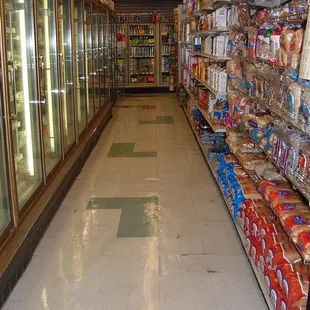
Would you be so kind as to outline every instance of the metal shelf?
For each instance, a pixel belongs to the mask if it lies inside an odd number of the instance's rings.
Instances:
[[[281,120],[284,121],[299,131],[300,131],[300,133],[304,134],[310,138],[310,132],[307,132],[303,129],[302,124],[294,122],[295,121],[291,119],[287,116],[281,113],[281,110],[278,106],[278,109],[274,108],[273,106],[268,104],[268,102],[258,99],[260,98],[250,96],[243,91],[239,89],[233,89],[236,91],[240,92],[245,96],[255,101],[267,110],[274,116],[275,116]]]
[[[130,58],[153,58],[156,56],[152,55],[148,55],[150,56],[130,56]]]
[[[209,84],[201,80],[194,75],[192,73],[191,76],[203,85],[210,91],[217,96],[226,96],[227,92],[222,92],[224,93],[218,92],[212,88]]]
[[[219,33],[227,32],[231,31],[226,27],[216,27],[214,28],[209,29],[201,31],[200,31],[189,33],[189,35],[198,36],[202,36],[215,35]]]
[[[199,56],[211,59],[212,60],[224,62],[229,60],[232,58],[228,57],[225,57],[215,56],[208,54],[201,53],[199,52],[191,51],[190,53],[193,55]]]
[[[220,132],[224,133],[226,132],[226,128],[225,127],[221,125],[217,125],[212,123],[210,117],[206,111],[205,111],[199,106],[197,102],[188,88],[184,84],[184,88],[187,92],[190,98],[195,105],[200,111],[204,117],[207,121],[214,132]]]

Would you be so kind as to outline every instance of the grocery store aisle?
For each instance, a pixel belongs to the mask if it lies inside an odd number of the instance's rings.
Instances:
[[[45,309],[130,310],[244,310],[262,310],[266,307],[223,202],[181,108],[177,104],[174,94],[155,95],[149,94],[119,100],[114,110],[114,117],[104,132],[81,173],[68,194],[39,245],[29,266],[12,293],[4,309],[41,310]]]

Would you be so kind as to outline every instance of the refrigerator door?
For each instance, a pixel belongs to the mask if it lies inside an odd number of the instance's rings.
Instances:
[[[105,78],[103,83],[101,84],[101,88],[103,91],[104,100],[104,104],[106,104],[109,100],[109,92],[110,78],[108,74],[109,59],[108,38],[109,33],[108,28],[108,16],[107,12],[104,12],[103,16],[104,20],[103,37],[103,74]]]
[[[59,106],[60,96],[58,89],[59,85],[58,74],[57,40],[56,39],[56,6],[54,0],[39,0],[37,3],[37,35],[38,43],[39,65],[39,86],[42,116],[44,150],[46,173],[48,174],[62,158],[62,152],[60,114]]]
[[[99,35],[98,42],[98,49],[99,53],[98,58],[98,69],[99,85],[100,105],[101,106],[103,106],[105,102],[104,90],[106,79],[105,74],[105,70],[104,68],[106,59],[105,58],[105,50],[104,48],[105,44],[104,39],[105,41],[105,35],[104,33],[106,25],[106,17],[105,12],[100,11],[98,18],[98,37]]]
[[[86,68],[86,72],[87,76],[86,81],[86,85],[87,107],[87,118],[89,124],[93,118],[94,114],[94,107],[93,84],[93,65],[92,61],[93,57],[92,50],[92,23],[91,8],[90,4],[86,3],[85,2],[84,13],[84,19],[85,41],[85,50]]]
[[[76,77],[75,77],[77,92],[76,96],[77,108],[77,113],[78,129],[79,135],[83,132],[86,127],[87,122],[86,89],[86,75],[84,45],[84,32],[83,13],[84,9],[83,6],[83,2],[79,0],[74,0],[74,11],[75,19],[74,17],[75,33],[74,31],[75,39],[76,67]]]
[[[60,82],[62,106],[63,132],[63,136],[64,152],[68,151],[75,141],[74,109],[74,93],[73,62],[72,52],[71,11],[71,1],[61,0],[57,0],[58,20],[58,41],[60,69],[59,71],[60,77]]]
[[[100,89],[100,76],[98,71],[99,67],[99,32],[98,28],[99,20],[99,12],[97,7],[93,5],[92,16],[92,48],[93,58],[92,65],[93,71],[92,69],[93,75],[93,87],[94,101],[94,105],[95,113],[99,112],[100,106],[100,97],[99,93]]]
[[[160,53],[161,55],[160,60],[161,58],[160,65],[160,84],[166,85],[169,84],[170,80],[171,58],[171,44],[173,40],[174,36],[174,26],[173,24],[169,24],[161,23],[160,26]]]
[[[129,24],[129,84],[138,86],[145,85],[156,85],[156,52],[155,45],[156,33],[154,24]]]
[[[39,106],[37,87],[35,44],[34,17],[33,0],[18,1],[6,0],[5,5],[6,29],[8,74],[9,78],[9,87],[11,123],[17,187],[19,208],[21,209],[30,197],[36,190],[42,182],[42,156],[40,147]]]
[[[8,166],[6,156],[7,152],[6,145],[6,141],[4,131],[4,122],[3,103],[4,105],[3,98],[3,87],[2,70],[1,57],[0,60],[0,241],[7,230],[8,231],[12,226],[12,222],[11,205],[9,195],[9,181],[7,167]]]

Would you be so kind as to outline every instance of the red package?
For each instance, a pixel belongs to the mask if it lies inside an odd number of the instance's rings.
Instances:
[[[287,305],[287,301],[285,297],[283,297],[280,304],[280,309],[283,310],[306,310],[306,306],[304,306],[290,307]]]
[[[257,240],[252,239],[251,246],[249,254],[249,256],[254,262],[257,267],[258,265],[260,256],[264,255],[263,254],[261,245],[259,241]]]
[[[310,268],[306,265],[302,264],[293,264],[295,265],[289,264],[283,264],[278,266],[276,271],[278,280],[282,288],[282,283],[284,278],[290,277],[290,276],[295,274],[296,272],[301,273],[307,273],[309,269]]]
[[[287,217],[285,219],[283,222],[283,227],[285,230],[290,236],[295,243],[297,242],[297,237],[299,233],[305,230],[309,230],[310,226],[310,213],[306,214],[296,212],[295,214]]]
[[[281,304],[281,302],[284,298],[284,293],[283,293],[280,285],[278,281],[279,280],[271,282],[270,291],[270,297],[275,309],[279,309],[280,310]]]
[[[244,247],[246,252],[248,256],[250,255],[251,247],[252,244],[254,240],[253,236],[250,237],[250,236],[246,238],[245,241]]]
[[[286,213],[292,211],[305,211],[310,210],[303,204],[294,204],[280,203],[282,204],[278,204],[272,207],[272,210],[277,217],[279,217],[284,213]]]
[[[310,263],[310,229],[305,230],[307,231],[303,231],[298,234],[297,241],[298,248],[299,248],[302,254],[302,256],[305,262]]]
[[[303,274],[299,273],[295,272],[297,273],[291,274],[287,277],[284,277],[282,281],[283,291],[287,301],[287,305],[290,307],[299,306],[306,306],[307,301],[307,297],[309,290],[309,274]]]
[[[301,263],[302,260],[294,245],[290,242],[287,243],[281,243],[273,244],[269,247],[266,248],[265,256],[265,260],[267,264],[268,264],[273,268],[275,268],[280,265],[285,263],[294,264]]]
[[[265,213],[264,214],[264,210],[255,210],[251,220],[252,224],[252,225],[250,228],[250,233],[259,238],[258,234],[261,229],[266,226],[273,225],[275,218],[267,213]]]
[[[278,234],[282,234],[280,233],[284,231],[283,230],[282,226],[279,223],[275,222],[271,225],[271,224],[263,226],[259,231],[260,239],[263,239],[265,235],[271,234],[273,233],[277,235]]]
[[[291,189],[291,187],[287,182],[283,181],[270,181],[264,180],[259,183],[258,188],[260,192],[260,194],[261,192],[266,199],[267,199],[269,194],[272,190],[278,189],[280,190]]]
[[[275,283],[279,283],[278,282],[276,274],[276,271],[272,269],[267,269],[265,273],[265,280],[267,288],[268,295],[270,296],[271,288],[275,286]]]
[[[302,204],[302,201],[296,193],[291,189],[290,190],[286,189],[287,190],[271,190],[268,195],[268,201],[271,206],[272,207],[276,205],[281,203],[296,204]]]
[[[284,232],[279,234],[277,234],[273,232],[273,233],[265,235],[262,239],[261,243],[263,252],[265,252],[266,249],[271,247],[273,244],[280,243],[285,243],[289,242],[289,240],[287,236]]]

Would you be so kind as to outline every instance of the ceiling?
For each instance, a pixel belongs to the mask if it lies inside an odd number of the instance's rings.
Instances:
[[[153,12],[155,11],[163,13],[173,13],[173,8],[176,8],[178,4],[182,4],[182,0],[114,0],[115,4],[115,12],[118,13],[134,13]]]

